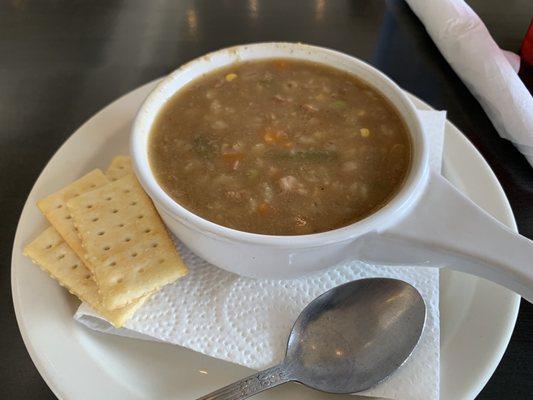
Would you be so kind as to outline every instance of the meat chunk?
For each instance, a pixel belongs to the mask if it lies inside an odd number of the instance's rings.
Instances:
[[[229,190],[225,192],[225,197],[230,201],[238,203],[250,198],[250,193],[245,190]]]
[[[284,192],[291,192],[301,194],[305,194],[308,192],[307,191],[303,183],[302,183],[296,178],[293,176],[289,175],[282,178],[278,180],[281,190]]]

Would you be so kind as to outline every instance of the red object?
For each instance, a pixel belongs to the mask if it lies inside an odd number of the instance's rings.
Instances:
[[[523,42],[520,49],[521,65],[519,75],[531,94],[533,91],[533,17]]]
[[[521,46],[520,52],[521,60],[526,63],[533,67],[533,17],[529,26],[528,31]]]

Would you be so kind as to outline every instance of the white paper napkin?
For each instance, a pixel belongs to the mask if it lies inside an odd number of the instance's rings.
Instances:
[[[513,142],[533,166],[533,98],[514,70],[508,58],[493,40],[485,25],[473,10],[462,0],[406,0],[410,7],[419,18],[442,54],[482,106],[498,132],[500,136]]]
[[[115,329],[85,304],[81,305],[74,318],[94,330],[125,336],[167,342],[183,346],[208,355],[255,369],[263,369],[282,361],[290,328],[302,309],[312,300],[329,289],[352,280],[369,277],[393,277],[409,282],[419,290],[425,300],[427,308],[427,321],[420,341],[412,356],[396,373],[376,387],[361,394],[396,399],[438,400],[439,394],[439,358],[440,354],[439,295],[439,274],[437,269],[408,267],[403,268],[374,266],[355,261],[346,262],[322,273],[309,277],[291,280],[257,280],[238,276],[215,267],[196,256],[181,244],[177,242],[184,260],[190,269],[189,275],[166,287],[151,298],[122,329]],[[426,131],[430,134],[431,167],[440,170],[444,132],[445,112],[423,111],[421,115]]]

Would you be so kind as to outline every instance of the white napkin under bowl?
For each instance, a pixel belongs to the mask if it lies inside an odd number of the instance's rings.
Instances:
[[[82,304],[75,315],[75,319],[92,329],[113,334],[166,342],[182,346],[210,356],[259,370],[269,367],[283,360],[287,339],[292,325],[303,308],[312,300],[329,289],[352,280],[370,277],[392,277],[408,282],[417,288],[424,298],[427,308],[427,320],[421,339],[413,354],[401,368],[379,385],[361,394],[394,399],[439,400],[439,358],[440,354],[439,295],[439,273],[437,269],[410,267],[386,267],[365,264],[354,260],[333,267],[325,272],[293,280],[259,280],[242,277],[215,267],[198,257],[177,241],[182,256],[190,270],[188,275],[158,292],[128,321],[125,328],[117,329],[113,327],[86,304]],[[419,111],[430,140],[431,166],[440,171],[444,134],[445,112]]]

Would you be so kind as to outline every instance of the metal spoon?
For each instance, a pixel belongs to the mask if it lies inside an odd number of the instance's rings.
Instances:
[[[326,292],[307,305],[294,324],[289,337],[285,359],[281,364],[257,373],[202,397],[197,400],[235,400],[244,399],[263,391],[290,381],[295,381],[324,392],[343,394],[360,392],[377,384],[401,366],[414,349],[421,335],[425,321],[426,309],[425,304],[419,292],[409,284],[399,280],[383,278],[373,278],[349,282]]]

